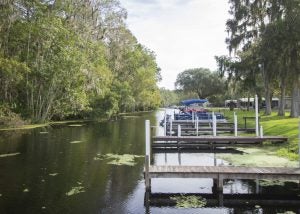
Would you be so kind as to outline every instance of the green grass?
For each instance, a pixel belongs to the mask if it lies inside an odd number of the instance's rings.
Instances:
[[[298,134],[299,118],[290,118],[288,113],[285,114],[285,116],[277,116],[277,112],[275,111],[270,115],[266,116],[262,110],[259,114],[260,118],[260,123],[263,127],[264,135],[273,136],[283,136],[288,137],[288,143],[283,144],[274,146],[276,149],[276,154],[280,156],[285,157],[291,160],[298,160],[299,157],[298,152]],[[253,110],[248,111],[240,110],[230,111],[227,109],[223,109],[219,111],[222,112],[229,121],[233,122],[233,112],[236,112],[238,119],[238,127],[244,127],[244,121],[243,117],[248,116],[255,116],[255,111]],[[247,127],[251,128],[255,128],[255,119],[247,120]],[[216,112],[220,110],[215,109]]]

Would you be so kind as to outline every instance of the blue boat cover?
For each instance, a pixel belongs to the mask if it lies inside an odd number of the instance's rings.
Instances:
[[[199,103],[204,103],[209,101],[206,99],[191,99],[189,100],[185,100],[181,101],[181,103],[187,106],[192,104]]]

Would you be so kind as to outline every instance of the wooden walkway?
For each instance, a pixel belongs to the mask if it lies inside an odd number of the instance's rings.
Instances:
[[[218,127],[217,130],[217,132],[234,132],[234,128],[232,127]],[[182,134],[184,132],[196,132],[197,130],[196,128],[192,127],[182,127],[181,130]],[[238,128],[237,131],[250,132],[255,132],[255,129],[253,128]],[[198,130],[198,132],[212,131],[212,128],[210,127],[199,127]],[[177,127],[173,127],[172,131],[174,131],[175,133],[179,130],[178,129]],[[169,129],[167,129],[168,134],[169,133]]]
[[[254,137],[250,136],[236,136],[238,137],[232,136],[183,136],[179,137],[175,136],[155,136],[151,138],[153,139],[152,147],[155,147],[156,142],[163,142],[167,145],[172,145],[167,142],[183,142],[204,143],[206,144],[211,143],[216,145],[221,144],[256,144],[261,143],[266,141],[277,142],[285,142],[288,140],[286,137],[274,136]],[[183,144],[185,143],[180,143]]]
[[[217,192],[223,192],[223,183],[224,179],[252,179],[259,180],[263,179],[272,180],[295,180],[300,181],[300,168],[273,167],[243,167],[221,166],[171,166],[165,165],[161,166],[153,165],[145,165],[145,175],[146,191],[151,191],[151,179],[156,178],[211,178],[217,181]]]
[[[149,165],[149,178],[204,178],[223,179],[251,179],[288,180],[300,180],[300,168],[273,167],[243,167],[221,166],[169,166],[165,165],[161,166],[153,165]]]

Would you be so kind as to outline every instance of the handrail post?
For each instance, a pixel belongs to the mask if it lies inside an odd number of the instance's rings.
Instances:
[[[170,126],[169,133],[170,131],[169,135],[172,136],[172,129],[173,129],[172,125],[173,127],[172,122],[172,118],[170,118],[170,122],[169,123]]]
[[[178,133],[177,131],[178,137],[181,137],[181,125],[178,125]]]
[[[263,126],[260,126],[260,138],[263,138]]]
[[[237,137],[238,135],[238,129],[237,126],[238,128],[237,120],[237,116],[235,112],[234,113],[234,136]]]
[[[217,129],[216,118],[216,114],[215,116],[214,111],[212,115],[213,125],[213,136],[216,136],[217,134]]]
[[[168,135],[167,134],[166,124],[167,122],[167,115],[165,110],[164,119],[164,136]]]
[[[199,120],[197,115],[196,120],[196,136],[198,136],[199,126]]]

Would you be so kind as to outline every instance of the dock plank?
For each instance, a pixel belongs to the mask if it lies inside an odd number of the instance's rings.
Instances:
[[[171,165],[163,166],[159,166],[151,165],[149,168],[149,174],[150,178],[212,178],[217,178],[221,175],[225,179],[230,179],[234,178],[239,179],[275,179],[300,180],[300,168],[273,167],[244,167],[222,166],[169,166]]]

